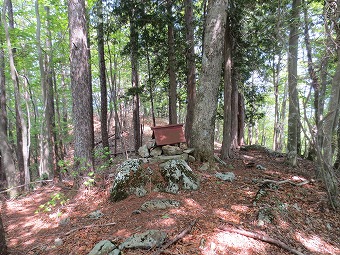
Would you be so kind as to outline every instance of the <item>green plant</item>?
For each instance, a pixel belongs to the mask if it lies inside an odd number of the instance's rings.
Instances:
[[[45,203],[39,206],[39,207],[35,212],[35,213],[44,212],[49,212],[55,207],[58,205],[62,206],[66,204],[69,199],[67,199],[65,195],[61,192],[58,192],[51,195],[51,199]]]

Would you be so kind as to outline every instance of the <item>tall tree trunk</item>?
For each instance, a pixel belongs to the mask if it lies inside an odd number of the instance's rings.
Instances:
[[[172,13],[172,0],[167,0],[168,23],[168,62],[169,84],[169,124],[177,124],[177,85],[175,69],[176,65],[175,54],[174,29]]]
[[[50,177],[57,176],[56,167],[56,157],[57,153],[56,142],[56,137],[57,137],[55,129],[56,129],[55,116],[54,91],[55,82],[54,81],[54,70],[53,53],[53,49],[51,32],[50,27],[51,29],[50,20],[51,19],[50,12],[50,8],[47,6],[44,7],[46,14],[46,26],[47,30],[46,32],[47,36],[46,41],[46,50],[47,52],[45,56],[46,74],[46,100],[47,98],[46,107],[46,121],[49,140],[49,145],[50,155],[49,159]]]
[[[98,53],[99,63],[100,79],[101,101],[101,131],[102,143],[104,151],[107,152],[109,151],[108,127],[107,125],[108,121],[107,116],[108,111],[107,100],[107,90],[106,67],[105,61],[104,40],[104,32],[103,9],[103,5],[102,0],[99,0],[97,9],[98,13],[98,29],[97,27],[98,32],[97,36],[98,44]],[[106,153],[106,158],[108,161],[110,157],[109,153]]]
[[[245,111],[244,98],[243,94],[239,93],[238,94],[238,124],[237,128],[238,132],[237,131],[238,142],[238,146],[240,146],[244,145],[244,136],[245,118]]]
[[[332,144],[334,131],[334,127],[337,123],[337,110],[339,106],[340,92],[340,48],[336,46],[337,60],[337,65],[333,79],[332,84],[328,106],[328,112],[324,119],[323,124],[321,128],[318,132],[323,132],[323,140],[322,147],[317,152],[317,157],[319,169],[319,173],[326,187],[328,193],[329,199],[331,206],[335,209],[339,209],[340,205],[339,190],[338,183],[333,166],[333,151]],[[339,12],[335,12],[336,15],[328,17],[333,24],[336,32],[336,38],[335,42],[340,42],[340,29],[337,25],[340,16]],[[337,0],[337,6],[340,6],[340,0]]]
[[[3,131],[6,137],[7,137],[7,107],[6,88],[5,67],[4,47],[3,43],[3,39],[0,35],[0,121],[2,121],[2,125]],[[0,181],[5,181],[6,179],[5,170],[5,166],[3,161],[1,157],[1,149],[0,152]],[[2,17],[0,17],[0,27],[2,30]]]
[[[130,15],[130,32],[131,54],[131,60],[132,78],[131,76],[132,83],[132,87],[136,89],[136,93],[134,94],[133,101],[133,118],[134,136],[135,140],[134,149],[136,154],[142,143],[141,140],[140,117],[140,102],[138,88],[139,88],[138,65],[138,31],[136,25],[136,16],[137,16],[135,8],[132,8]]]
[[[196,73],[195,56],[195,52],[194,23],[193,4],[193,0],[185,0],[185,14],[186,36],[186,47],[187,69],[187,108],[185,128],[185,136],[188,144],[190,145],[190,134],[192,129],[194,109],[196,97]]]
[[[9,61],[10,63],[11,77],[13,82],[14,88],[16,115],[17,141],[17,153],[18,167],[20,174],[20,183],[25,184],[25,189],[28,189],[28,183],[30,182],[30,178],[28,166],[28,154],[29,156],[27,141],[27,133],[27,129],[26,125],[21,108],[20,98],[19,83],[19,79],[18,74],[16,70],[13,53],[8,27],[5,14],[7,7],[10,15],[12,13],[12,4],[10,0],[5,0],[3,10],[2,16],[7,44]],[[10,27],[13,27],[12,20],[14,18],[9,15]]]
[[[230,19],[228,16],[227,18],[225,35],[224,56],[224,109],[223,134],[223,138],[221,150],[221,155],[222,159],[226,159],[230,158],[231,154],[231,130],[232,126],[231,111],[232,99],[231,101],[232,89],[232,38],[230,28]]]
[[[42,95],[43,103],[43,116],[41,125],[40,136],[40,155],[39,174],[40,178],[45,177],[49,178],[53,176],[53,171],[51,171],[51,164],[50,166],[51,159],[50,142],[51,140],[49,136],[48,127],[48,117],[49,119],[47,108],[47,81],[45,68],[44,61],[44,56],[42,51],[41,34],[41,24],[38,0],[35,0],[35,10],[37,22],[36,37],[37,48],[40,72],[40,79]]]
[[[93,157],[94,137],[92,95],[92,87],[90,81],[90,71],[88,50],[87,37],[87,27],[85,5],[85,0],[68,0],[68,7],[69,28],[70,40],[70,53],[71,75],[71,85],[73,104],[74,134],[75,143],[74,158],[75,158],[74,169],[80,177],[93,169]],[[78,182],[82,179],[78,177],[78,181],[77,185],[82,184]]]
[[[293,0],[291,16],[292,21],[291,24],[289,38],[288,68],[288,74],[289,96],[289,107],[288,126],[287,157],[288,163],[292,166],[297,166],[298,139],[299,113],[298,111],[299,107],[298,108],[299,100],[297,90],[297,79],[298,81],[297,72],[298,48],[299,31],[300,19],[299,20],[300,14],[299,15],[300,10],[301,0]]]
[[[238,89],[237,78],[235,72],[234,72],[232,76],[232,80],[231,81],[232,85],[231,98],[231,117],[230,115],[231,121],[231,130],[230,134],[231,138],[231,149],[234,150],[238,148],[239,147],[238,140],[238,117],[239,111],[238,113],[239,108],[238,97],[239,93]]]
[[[225,30],[227,7],[227,0],[217,0],[215,1],[209,1],[208,7],[208,11],[205,28],[203,57],[202,60],[202,68],[200,80],[200,85],[197,92],[197,101],[195,107],[192,135],[190,140],[195,150],[195,156],[198,161],[212,161],[214,154],[214,140],[215,122],[217,109],[218,93],[221,77],[223,58],[223,53]]]

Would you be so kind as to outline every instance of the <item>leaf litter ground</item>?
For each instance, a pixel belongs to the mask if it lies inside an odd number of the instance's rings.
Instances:
[[[55,255],[77,255],[88,254],[95,244],[102,240],[111,240],[117,245],[133,234],[143,232],[149,229],[157,229],[166,231],[170,241],[196,221],[191,231],[164,250],[161,254],[195,254],[210,255],[235,254],[239,255],[292,254],[288,251],[268,243],[226,230],[230,228],[250,231],[259,235],[267,235],[304,254],[329,254],[333,255],[340,254],[340,219],[339,214],[329,209],[326,192],[322,183],[315,179],[313,162],[300,159],[296,168],[292,168],[286,165],[283,157],[276,157],[263,150],[254,149],[236,152],[234,158],[228,161],[226,167],[216,163],[219,172],[234,172],[236,176],[235,182],[225,182],[216,178],[213,172],[201,171],[198,162],[190,165],[194,172],[200,176],[201,185],[198,191],[183,191],[177,195],[152,192],[140,198],[133,195],[122,201],[114,203],[109,201],[109,192],[113,179],[108,177],[110,173],[115,173],[116,166],[112,168],[98,180],[98,185],[90,190],[76,191],[66,182],[48,184],[17,199],[5,201],[2,205],[2,215],[5,227],[10,254],[15,255],[23,254],[28,255],[38,254]],[[134,213],[144,202],[156,198],[164,198],[180,201],[181,207],[164,210],[143,211],[139,214]],[[124,250],[123,255],[136,255],[153,254],[157,249],[149,250]],[[260,181],[265,179],[279,181],[286,180],[290,181],[264,189]],[[56,198],[56,194],[62,194],[61,199],[56,199],[56,205],[49,207],[50,211],[37,213],[40,205],[40,212],[49,206],[52,198]],[[98,219],[89,219],[88,214],[99,209],[105,216]],[[269,217],[263,221],[259,217],[259,213],[270,211]],[[62,239],[62,246],[55,247],[56,238]],[[300,186],[292,185],[306,180],[310,182]],[[61,225],[60,219],[70,219]],[[267,169],[256,169],[257,164]],[[252,167],[247,167],[249,161],[253,161]],[[60,201],[66,202],[61,206]]]

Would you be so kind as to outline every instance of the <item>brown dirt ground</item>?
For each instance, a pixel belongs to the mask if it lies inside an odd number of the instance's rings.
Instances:
[[[327,203],[327,195],[321,181],[315,180],[313,163],[300,159],[296,168],[290,168],[284,162],[283,158],[276,158],[263,151],[254,150],[236,152],[235,157],[227,162],[227,167],[217,164],[220,172],[234,171],[237,179],[231,183],[218,180],[213,173],[199,171],[199,163],[190,165],[195,173],[199,175],[202,183],[198,191],[183,191],[178,195],[153,192],[144,197],[131,196],[122,201],[114,203],[109,201],[109,191],[113,179],[108,177],[107,173],[98,180],[98,185],[90,190],[76,191],[66,182],[51,183],[14,200],[8,200],[3,203],[1,211],[6,231],[9,250],[11,255],[32,254],[61,255],[77,255],[88,254],[98,241],[108,239],[119,245],[127,236],[150,229],[166,230],[170,241],[196,220],[192,231],[166,249],[162,254],[196,254],[209,255],[236,254],[240,255],[293,254],[272,244],[220,229],[220,227],[237,228],[272,237],[305,254],[317,255],[324,254],[340,255],[340,219],[339,214],[331,210]],[[132,214],[143,202],[156,198],[167,198],[182,202],[179,208],[146,212],[139,214]],[[255,179],[288,180],[298,183],[308,179],[308,184],[297,186],[287,183],[281,184],[278,189],[268,189],[266,194],[261,197],[258,203],[254,206],[253,201],[259,189],[259,184],[252,181]],[[63,194],[68,200],[63,206],[58,203],[48,212],[35,213],[39,206],[51,200],[51,194]],[[273,213],[273,221],[262,226],[258,225],[258,213],[261,208],[271,208]],[[123,255],[136,255],[151,254],[157,250],[124,250]],[[255,163],[264,166],[267,170],[259,170],[254,167],[246,167],[244,160],[249,160],[250,156]],[[97,220],[88,219],[87,214],[100,209],[105,215]],[[57,237],[63,240],[63,246],[56,247],[53,242]],[[70,222],[63,226],[59,226],[60,219],[70,217]],[[109,172],[114,173],[116,168],[112,167]],[[113,225],[101,226],[110,223],[116,223]]]

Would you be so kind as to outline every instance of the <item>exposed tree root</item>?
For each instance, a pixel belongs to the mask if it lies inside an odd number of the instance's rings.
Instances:
[[[219,229],[225,231],[236,233],[244,236],[259,240],[275,245],[292,253],[292,254],[299,255],[304,255],[304,254],[290,247],[281,241],[270,237],[264,234],[257,233],[240,229],[234,228],[235,227],[220,226]]]
[[[176,238],[174,238],[168,242],[159,249],[152,254],[153,255],[159,255],[165,251],[165,249],[166,249],[176,242],[181,239],[189,233],[190,233],[192,229],[196,223],[197,219],[196,219],[190,223],[190,225],[179,234],[174,237]]]

